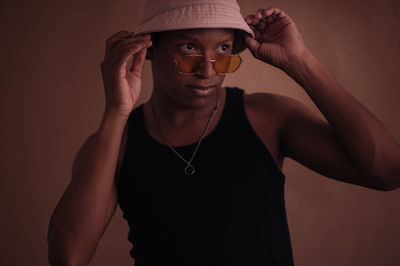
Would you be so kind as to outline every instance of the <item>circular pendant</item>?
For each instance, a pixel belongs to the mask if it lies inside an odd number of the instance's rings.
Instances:
[[[186,166],[184,170],[185,174],[188,175],[192,175],[195,171],[194,167],[193,166],[189,164],[189,165]]]

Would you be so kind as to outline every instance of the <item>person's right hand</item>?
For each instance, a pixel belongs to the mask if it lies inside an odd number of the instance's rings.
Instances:
[[[106,112],[116,113],[123,116],[128,116],[133,109],[140,95],[142,84],[142,72],[147,50],[152,44],[150,38],[150,34],[135,36],[131,33],[126,31],[121,31],[116,33],[107,39],[105,55],[104,59],[101,63],[101,67],[106,99]],[[127,63],[133,55],[131,68],[127,69]]]

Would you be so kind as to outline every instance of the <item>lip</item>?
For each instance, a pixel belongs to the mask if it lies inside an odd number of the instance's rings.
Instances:
[[[191,85],[186,86],[191,89],[193,93],[197,96],[206,96],[210,94],[216,87],[215,85],[209,86]]]
[[[186,87],[194,88],[200,90],[207,90],[211,88],[215,88],[217,86],[213,85],[208,86],[198,85],[189,85]]]

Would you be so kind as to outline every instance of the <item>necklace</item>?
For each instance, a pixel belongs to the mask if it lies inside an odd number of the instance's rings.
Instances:
[[[208,130],[215,115],[219,108],[219,95],[217,92],[217,100],[215,108],[214,108],[206,126],[203,132],[193,153],[189,161],[188,161],[184,158],[170,145],[167,143],[166,139],[162,133],[159,121],[155,112],[153,102],[153,97],[151,100],[152,113],[153,113],[157,126],[159,134],[165,144],[181,159],[186,163],[186,167],[184,168],[184,172],[186,175],[190,175],[194,174],[195,170],[194,166],[191,163],[193,160],[201,143],[205,136],[207,131]]]

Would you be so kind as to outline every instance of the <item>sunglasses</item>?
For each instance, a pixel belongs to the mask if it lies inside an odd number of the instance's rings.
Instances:
[[[241,65],[242,59],[239,55],[222,55],[218,56],[216,60],[206,60],[204,55],[184,55],[179,58],[175,58],[175,57],[165,45],[162,45],[168,52],[173,58],[176,66],[178,70],[179,74],[188,75],[194,75],[196,71],[204,67],[205,62],[212,62],[216,73],[220,75],[223,75],[235,72],[239,67]]]

